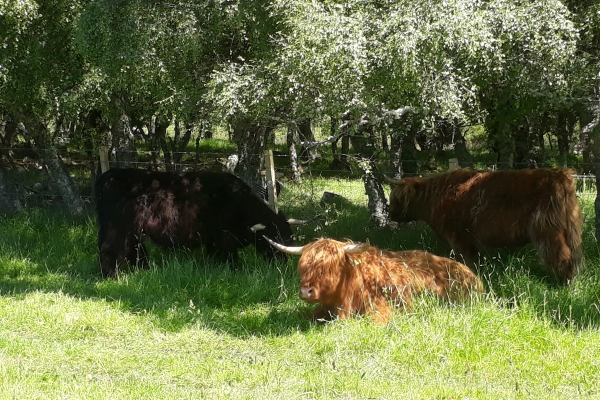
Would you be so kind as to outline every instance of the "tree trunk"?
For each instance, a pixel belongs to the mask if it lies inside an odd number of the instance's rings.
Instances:
[[[338,152],[338,144],[339,138],[333,141],[330,143],[333,160],[333,164],[339,163],[341,161]],[[338,123],[338,120],[334,118],[330,118],[330,135],[335,136],[337,135],[338,131],[337,127]]]
[[[395,179],[400,179],[403,175],[402,165],[401,161],[402,157],[402,152],[401,139],[400,134],[396,133],[391,135],[391,150],[390,154],[391,158],[391,164],[390,175]]]
[[[390,153],[389,138],[387,131],[384,129],[383,129],[380,134],[381,134],[381,140],[382,148],[385,153]]]
[[[350,144],[350,135],[346,134],[342,136],[341,141],[340,156],[340,160],[344,165],[348,165],[348,160]]]
[[[577,115],[579,120],[579,124],[581,128],[579,135],[579,144],[581,147],[581,152],[583,160],[583,171],[581,172],[595,174],[594,155],[594,141],[590,134],[590,130],[594,129],[589,127],[594,127],[594,115],[588,111],[590,110],[583,107],[578,107],[578,111]]]
[[[175,132],[174,139],[169,139],[171,144],[172,154],[172,158],[174,165],[174,170],[181,170],[182,166],[181,162],[186,151],[192,135],[193,130],[193,126],[186,122],[183,134],[181,132],[181,128],[180,121],[176,119],[175,124]]]
[[[514,138],[509,133],[496,130],[490,132],[489,136],[491,141],[491,146],[496,155],[496,160],[498,165],[498,169],[513,169],[515,147]]]
[[[487,97],[485,108],[489,111],[486,116],[484,125],[488,133],[488,146],[496,155],[497,169],[513,169],[515,147],[515,141],[512,132],[514,128],[515,121],[507,119],[507,116],[514,115],[517,117],[515,102],[509,94],[502,92]]]
[[[78,189],[68,173],[65,169],[64,165],[52,141],[52,134],[43,123],[31,121],[28,125],[25,125],[23,130],[29,138],[33,140],[36,152],[40,155],[42,161],[45,165],[50,179],[56,186],[64,204],[71,213],[75,215],[79,215],[84,211],[84,206]],[[56,129],[59,129],[59,125],[56,121]]]
[[[164,160],[165,168],[168,172],[171,169],[172,165],[171,153],[168,146],[167,141],[167,129],[170,125],[172,121],[168,118],[163,116],[156,116],[154,120],[154,137],[153,141],[156,155],[153,154],[153,158],[159,159],[159,152],[161,148],[164,155]]]
[[[292,179],[296,182],[300,182],[301,176],[299,165],[298,158],[295,145],[296,145],[297,134],[297,130],[295,125],[288,125],[287,137],[287,141],[289,149],[290,165],[292,172]]]
[[[314,133],[311,127],[311,120],[304,120],[298,124],[298,130],[300,141],[305,142],[316,142],[315,138]],[[301,158],[306,159],[310,161],[314,161],[315,159],[320,158],[320,154],[318,148],[314,146],[305,149],[301,153]]]
[[[412,114],[408,114],[409,118],[407,122],[406,133],[405,137],[403,138],[402,145],[403,148],[402,153],[404,159],[403,164],[404,172],[415,173],[419,173],[419,163],[417,160],[417,149],[415,145],[417,136],[422,128],[421,122],[417,115]]]
[[[330,135],[337,138],[331,142],[330,146],[333,159],[329,167],[332,170],[344,170],[351,169],[349,164],[347,162],[347,156],[349,149],[350,139],[347,133],[345,135],[341,135],[341,131],[339,127],[339,120],[335,118],[330,118]],[[341,139],[341,149],[338,150],[338,144]],[[347,129],[345,129],[346,133]]]
[[[147,132],[146,142],[148,143],[148,148],[150,152],[151,163],[155,166],[158,165],[158,160],[160,153],[160,146],[157,139],[156,132],[156,117],[152,116],[149,122]]]
[[[198,137],[198,138],[211,139],[213,138],[213,134],[211,122],[208,120],[202,120],[200,123],[200,131]]]
[[[353,147],[357,156],[370,159],[373,157],[376,148],[375,144],[376,140],[373,125],[369,122],[361,122],[357,127],[356,132],[350,138]]]
[[[531,124],[527,123],[517,127],[514,131],[515,153],[515,166],[517,169],[528,168],[537,168],[542,159],[539,151],[536,151],[537,136]]]
[[[238,160],[237,168],[240,175],[256,178],[259,174],[262,156],[265,148],[264,140],[266,128],[257,123],[241,120],[233,124],[233,140],[236,144],[238,149]]]
[[[572,131],[569,126],[568,110],[562,110],[558,112],[557,123],[557,128],[556,132],[559,155],[559,162],[562,166],[566,166],[569,147],[570,131]]]
[[[114,118],[111,124],[110,133],[111,131],[112,146],[115,158],[116,164],[119,168],[132,168],[137,166],[137,153],[134,136],[131,127],[130,119],[126,113],[121,111],[118,116]]]
[[[46,165],[51,178],[57,186],[64,203],[72,214],[78,215],[82,213],[84,208],[81,200],[79,191],[76,187],[70,176],[65,169],[62,160],[58,154],[55,147],[51,147],[46,149],[37,149]]]
[[[380,180],[376,179],[373,173],[375,168],[374,164],[371,160],[363,158],[359,163],[359,167],[364,171],[363,180],[366,193],[368,197],[368,206],[370,214],[370,220],[375,226],[380,228],[387,226],[388,216],[388,206],[383,187],[381,184]]]
[[[593,155],[594,168],[596,179],[596,196],[594,204],[595,216],[595,234],[596,242],[600,242],[600,161],[600,100],[595,105],[588,110],[586,110],[586,114],[588,114],[590,122],[583,127],[581,134],[590,138],[593,143],[592,151]]]
[[[23,210],[23,204],[16,191],[16,189],[11,180],[5,179],[5,174],[4,170],[0,166],[0,213],[5,214],[13,214],[19,212]]]
[[[9,117],[9,118],[4,121],[2,131],[0,135],[0,163],[5,156],[14,166],[14,163],[10,154],[10,150],[12,146],[13,138],[17,131],[17,123]]]
[[[459,161],[459,165],[462,167],[473,167],[472,156],[469,151],[467,147],[467,142],[465,137],[462,132],[458,119],[455,118],[453,124],[453,134],[454,146],[455,154]]]

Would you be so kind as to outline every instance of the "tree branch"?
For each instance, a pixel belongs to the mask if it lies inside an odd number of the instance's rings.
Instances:
[[[330,143],[339,140],[343,135],[344,137],[345,133],[341,133],[337,135],[332,135],[325,139],[321,141],[303,141],[298,144],[303,148],[307,148],[320,147],[326,145]]]

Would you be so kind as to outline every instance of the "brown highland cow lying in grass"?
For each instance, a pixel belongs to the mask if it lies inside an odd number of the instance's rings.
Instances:
[[[300,254],[298,273],[301,279],[300,298],[307,302],[321,304],[314,311],[314,318],[319,319],[347,318],[354,314],[372,315],[377,323],[383,324],[387,322],[391,313],[391,305],[407,308],[411,306],[413,294],[423,291],[430,291],[443,298],[455,299],[468,297],[470,291],[483,291],[483,285],[474,273],[466,266],[453,260],[417,250],[393,252],[379,249],[364,243],[341,242],[325,238],[319,239],[302,247],[288,247],[274,242],[266,238],[278,250],[291,254]]]

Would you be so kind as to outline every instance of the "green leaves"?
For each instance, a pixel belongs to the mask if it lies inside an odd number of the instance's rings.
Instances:
[[[323,114],[338,115],[348,110],[378,114],[385,110],[411,105],[420,109],[422,114],[445,118],[480,119],[485,108],[480,105],[480,95],[489,92],[491,86],[500,84],[528,94],[554,96],[557,91],[568,89],[569,79],[566,74],[575,51],[577,32],[561,2],[529,2],[519,6],[507,1],[456,1],[403,1],[390,3],[328,2],[277,1],[272,3],[272,19],[278,22],[279,32],[273,37],[271,57],[251,60],[254,70],[263,70],[261,90],[250,84],[240,86],[236,96],[245,106],[240,111],[257,106],[267,93],[287,110],[294,110],[290,118],[314,117]],[[220,85],[231,75],[230,66],[225,66],[212,77],[220,76]],[[256,95],[249,104],[244,100],[243,87],[255,89]],[[261,104],[262,109],[274,111],[274,107]],[[225,97],[235,92],[229,90],[220,92]],[[211,99],[217,99],[219,92],[212,92]]]
[[[508,93],[519,98],[534,98],[533,108],[545,103],[555,107],[596,79],[589,67],[597,24],[597,6],[574,7],[574,15],[558,0],[532,1],[403,0],[394,2],[277,0],[213,2],[180,2],[103,0],[72,2],[67,1],[0,1],[0,55],[0,95],[4,103],[37,99],[45,103],[55,96],[72,107],[106,107],[116,93],[143,114],[172,113],[191,115],[214,115],[217,120],[242,115],[259,120],[290,121],[344,113],[377,115],[410,105],[422,117],[481,121],[492,105]],[[585,35],[580,39],[577,22]]]

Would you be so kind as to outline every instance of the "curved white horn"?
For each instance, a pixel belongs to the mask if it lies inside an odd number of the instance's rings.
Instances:
[[[301,255],[303,251],[304,247],[305,246],[299,247],[289,247],[275,242],[263,235],[263,236],[272,246],[281,251],[285,253],[299,255]]]
[[[403,183],[402,179],[394,179],[390,178],[385,175],[383,176],[385,181],[391,184],[395,184],[396,185]]]
[[[304,225],[309,223],[309,221],[307,220],[297,219],[291,218],[287,220],[288,224],[293,225]]]
[[[363,252],[367,250],[370,246],[369,240],[367,239],[365,243],[356,243],[345,245],[343,249],[346,254],[355,254]]]
[[[251,227],[250,228],[251,231],[254,232],[260,231],[266,229],[266,226],[262,224],[258,223],[259,224],[256,224]]]

